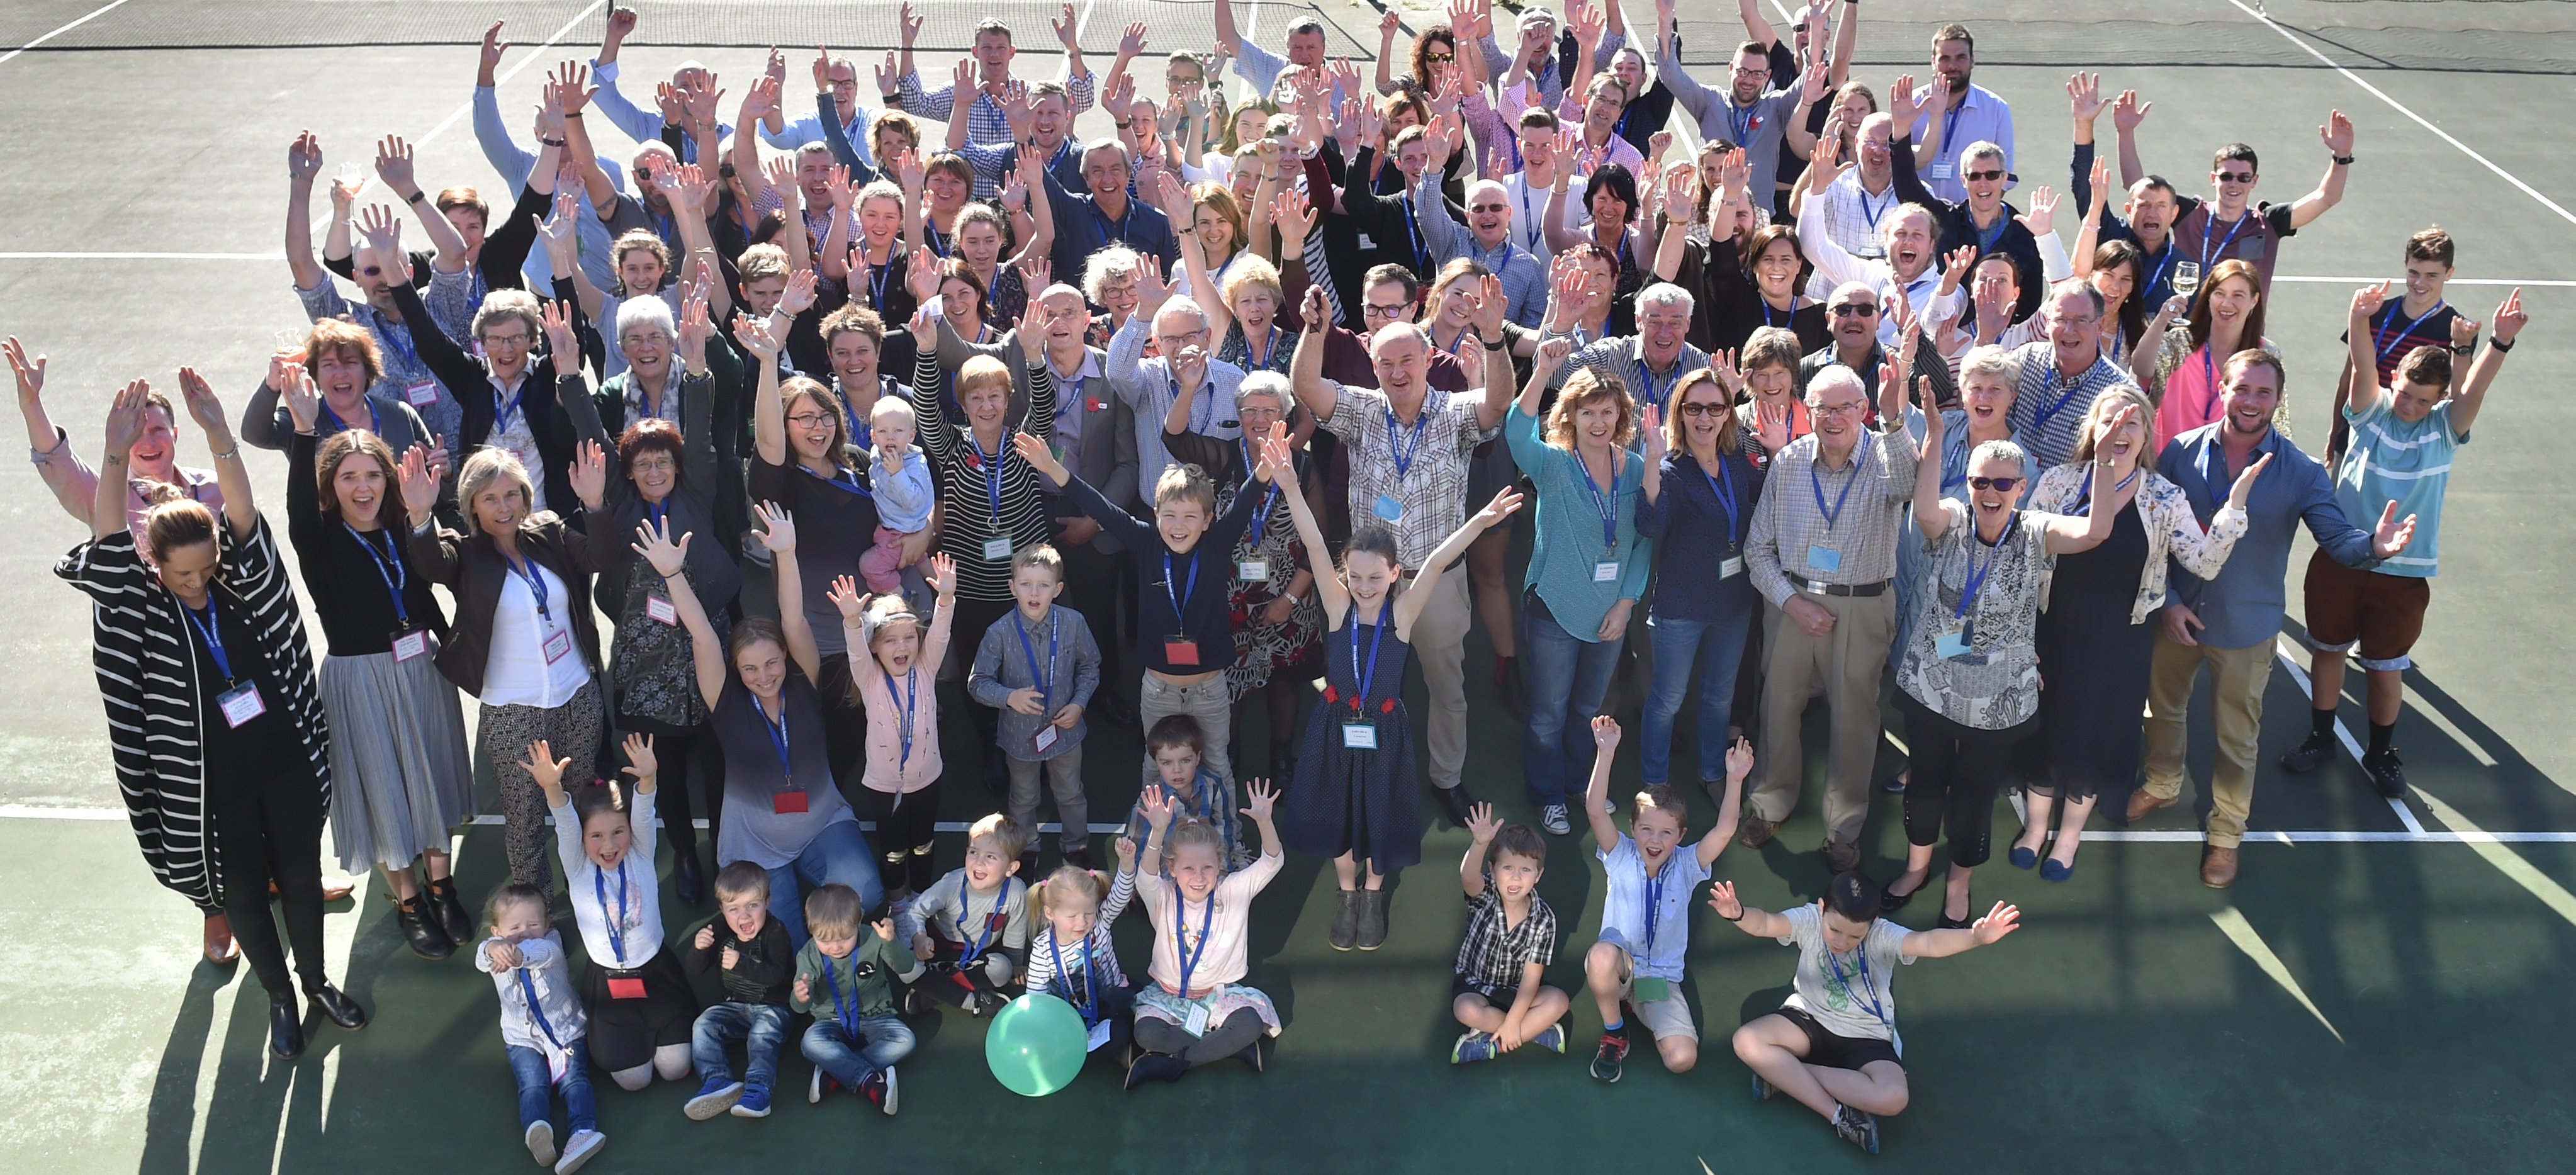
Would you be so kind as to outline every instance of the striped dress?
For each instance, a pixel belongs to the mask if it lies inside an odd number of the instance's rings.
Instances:
[[[214,842],[205,820],[207,781],[199,695],[210,685],[198,681],[191,636],[177,600],[145,565],[130,528],[76,546],[56,564],[55,573],[93,598],[94,669],[107,714],[112,754],[120,789],[146,862],[161,883],[209,910],[225,902]],[[329,739],[304,628],[270,531],[262,519],[245,538],[219,523],[220,575],[210,590],[247,619],[283,695],[281,709],[297,728],[325,812],[330,798]]]
[[[1011,446],[1008,430],[1002,438],[998,521],[994,512],[992,487],[983,463],[992,455],[979,456],[967,422],[949,420],[939,394],[945,375],[936,354],[916,355],[912,401],[918,415],[918,441],[936,473],[939,499],[945,510],[940,536],[941,548],[957,562],[958,599],[991,602],[1011,600],[1009,556],[990,560],[984,555],[988,539],[1007,536],[1012,551],[1047,542],[1051,536],[1051,520],[1038,473]],[[1026,366],[1030,405],[1020,430],[1045,442],[1051,435],[1056,415],[1053,373],[1043,361]]]

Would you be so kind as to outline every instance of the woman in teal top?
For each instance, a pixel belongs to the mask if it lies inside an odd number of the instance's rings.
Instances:
[[[1635,529],[1644,476],[1643,459],[1629,447],[1636,430],[1635,407],[1619,377],[1585,368],[1567,379],[1543,421],[1538,412],[1543,391],[1572,348],[1571,340],[1553,339],[1539,346],[1528,381],[1504,428],[1514,460],[1536,485],[1535,542],[1525,579],[1523,656],[1529,720],[1525,735],[1524,762],[1527,790],[1548,832],[1562,836],[1572,829],[1567,808],[1569,782],[1582,776],[1569,762],[1563,732],[1588,728],[1613,675],[1632,613],[1650,573],[1651,541]]]

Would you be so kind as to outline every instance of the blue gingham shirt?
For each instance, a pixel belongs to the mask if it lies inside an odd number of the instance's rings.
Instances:
[[[2029,456],[2029,469],[2045,470],[2073,460],[2077,439],[2094,400],[2104,391],[2116,386],[2136,386],[2127,374],[2099,351],[2093,364],[2069,382],[2058,368],[2054,343],[2044,337],[2015,349],[2008,357],[2016,372],[2014,401],[2007,417],[2015,438]]]
[[[1008,118],[992,95],[979,88],[968,112],[968,142],[981,145],[1009,145],[1014,139]],[[899,85],[904,110],[914,115],[941,121],[951,121],[954,111],[954,84],[926,91],[917,70],[903,76]],[[1076,115],[1094,107],[1097,75],[1088,71],[1065,81],[1070,100],[1069,115]]]

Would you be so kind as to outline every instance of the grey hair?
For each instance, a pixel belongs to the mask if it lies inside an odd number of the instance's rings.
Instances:
[[[1247,397],[1266,396],[1274,399],[1283,415],[1289,411],[1293,403],[1291,383],[1286,376],[1272,371],[1262,370],[1245,375],[1234,394],[1238,408]]]
[[[1999,144],[1989,140],[1978,140],[1969,144],[1959,157],[1962,161],[1991,158],[2001,161],[2006,158],[2004,150]]]
[[[1325,26],[1321,19],[1311,14],[1298,16],[1286,26],[1286,34],[1293,35],[1304,33],[1312,33],[1319,36],[1325,35]]]
[[[1966,463],[1972,466],[1983,461],[1999,461],[2011,463],[2016,470],[2027,470],[2027,456],[2022,447],[2008,439],[1995,439],[1982,442],[1970,453]]]
[[[1132,248],[1124,245],[1113,245],[1094,252],[1087,260],[1082,277],[1082,289],[1086,299],[1098,304],[1110,280],[1124,276],[1133,276],[1137,271],[1142,257]]]
[[[1960,361],[1959,376],[1963,381],[1972,374],[1993,375],[2009,380],[2011,370],[2009,352],[2003,347],[1992,345],[1982,345],[1970,349]]]
[[[1677,305],[1686,314],[1692,311],[1695,305],[1694,296],[1685,288],[1669,282],[1658,282],[1645,288],[1635,295],[1634,308],[1641,313],[1650,308],[1672,305]]]
[[[629,297],[621,302],[616,315],[613,334],[621,341],[630,327],[650,325],[661,327],[666,335],[676,337],[677,331],[674,315],[669,305],[659,296]]]
[[[1113,152],[1118,156],[1122,166],[1128,166],[1132,168],[1133,160],[1128,147],[1122,140],[1114,137],[1108,137],[1095,140],[1085,145],[1082,157],[1083,166],[1087,168],[1089,158],[1096,153],[1105,152]]]
[[[1185,314],[1195,317],[1203,328],[1210,326],[1211,321],[1206,311],[1194,298],[1186,295],[1173,295],[1151,316],[1155,322],[1168,315]]]
[[[1816,373],[1809,384],[1806,393],[1806,399],[1811,405],[1820,401],[1822,392],[1829,386],[1845,386],[1867,398],[1868,388],[1857,372],[1842,364],[1834,364],[1826,367]]]

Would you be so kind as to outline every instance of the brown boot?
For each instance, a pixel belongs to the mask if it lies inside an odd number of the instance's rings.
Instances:
[[[2177,803],[2179,796],[2160,798],[2153,795],[2143,786],[2131,793],[2126,806],[2126,820],[2132,824],[2152,811]]]
[[[239,959],[241,951],[232,934],[227,915],[218,912],[204,919],[203,950],[207,961],[217,965],[228,965]]]
[[[1860,851],[1855,842],[1828,841],[1823,847],[1822,853],[1831,871],[1838,874],[1856,869],[1860,862]]]
[[[2205,848],[2200,874],[2204,885],[2216,889],[2227,889],[2236,879],[2238,872],[2238,849],[2234,847],[2223,847],[2212,845]]]
[[[1779,824],[1759,817],[1747,815],[1741,821],[1740,841],[1745,847],[1758,849],[1770,842]]]

